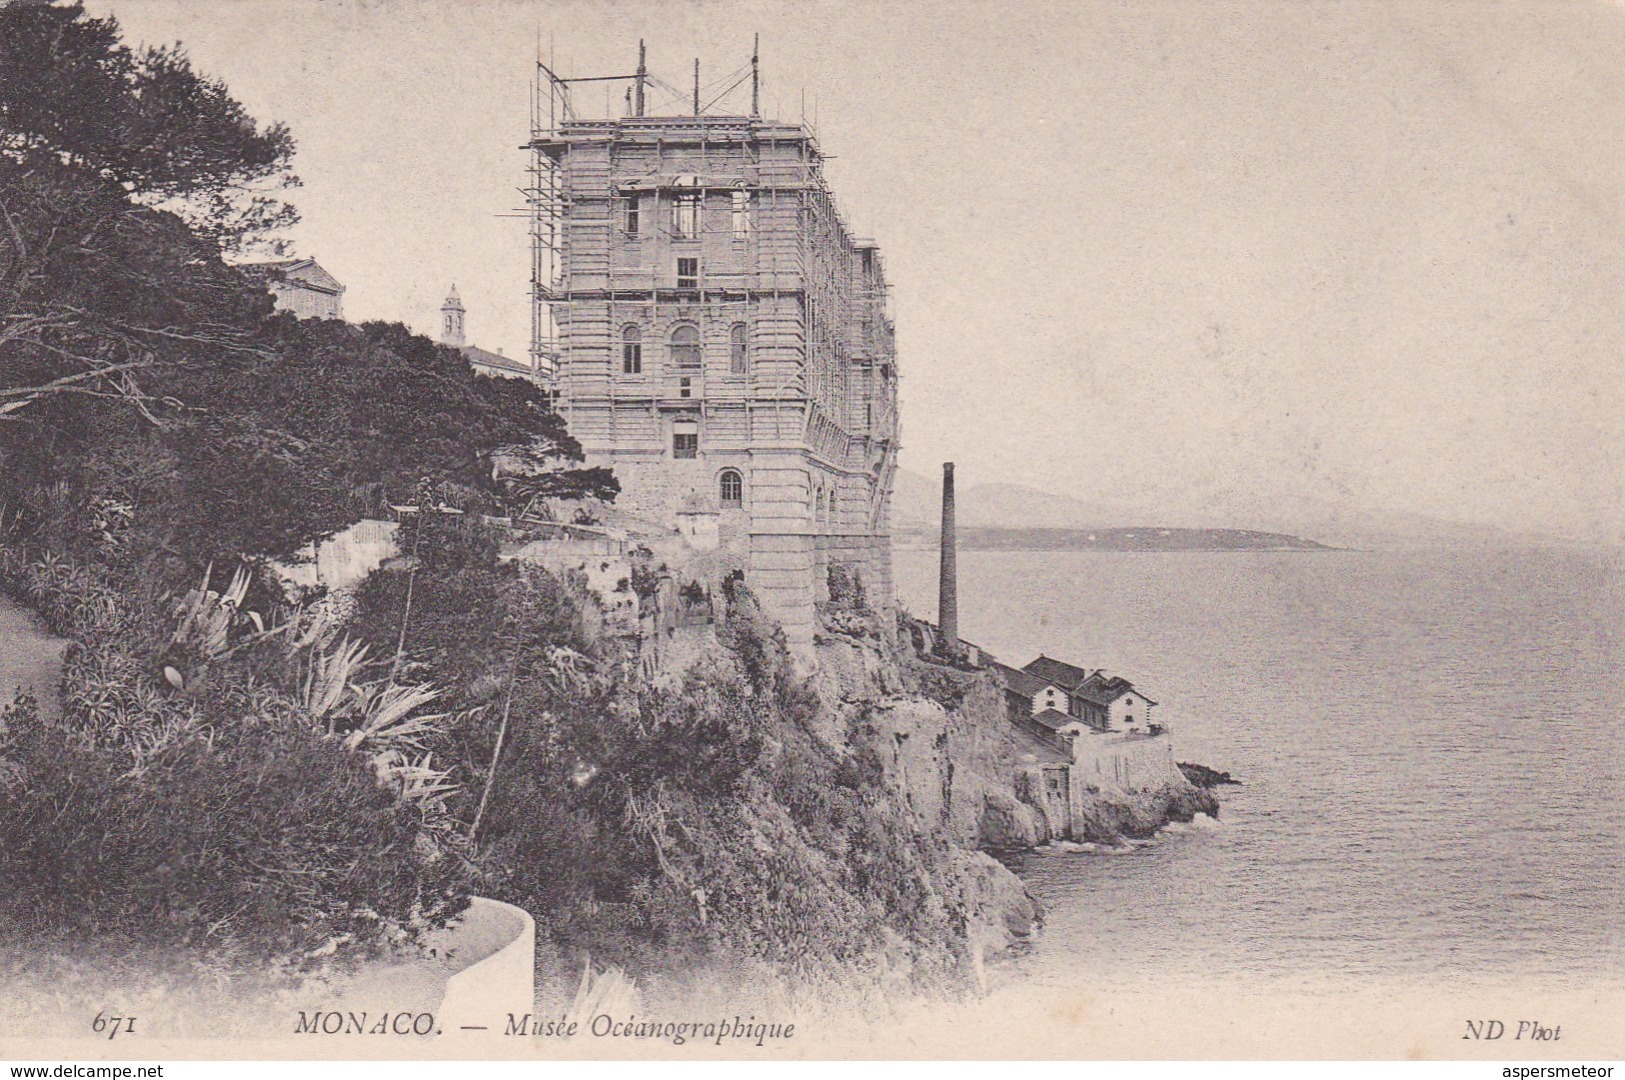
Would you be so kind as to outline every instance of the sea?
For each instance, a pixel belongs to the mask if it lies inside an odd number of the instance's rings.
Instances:
[[[1220,789],[1221,813],[1112,854],[1055,848],[1024,855],[1014,867],[1048,911],[1043,937],[1016,963],[1021,978],[1047,988],[1225,975],[1259,987],[1515,984],[1531,991],[1571,992],[1625,983],[1625,557],[1605,550],[1540,549],[1253,552],[959,552],[961,637],[1018,666],[1041,654],[1127,676],[1158,703],[1153,717],[1171,729],[1176,758],[1229,772],[1242,783]],[[898,550],[894,560],[899,599],[913,613],[936,619],[937,552]]]

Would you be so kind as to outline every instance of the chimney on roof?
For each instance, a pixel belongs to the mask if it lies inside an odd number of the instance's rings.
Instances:
[[[941,522],[939,596],[939,650],[949,657],[958,657],[960,646],[957,616],[957,575],[954,465],[950,462],[943,465],[943,480]]]

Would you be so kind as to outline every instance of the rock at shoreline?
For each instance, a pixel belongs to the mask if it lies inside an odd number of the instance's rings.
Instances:
[[[1228,772],[1222,772],[1200,764],[1181,762],[1177,765],[1184,775],[1193,785],[1205,789],[1223,785],[1240,785],[1241,781],[1232,778]]]

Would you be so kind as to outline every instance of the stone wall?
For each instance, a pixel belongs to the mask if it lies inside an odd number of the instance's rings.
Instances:
[[[1073,787],[1137,791],[1171,783],[1184,783],[1184,778],[1173,761],[1172,740],[1168,735],[1117,734],[1089,732],[1076,737],[1073,742]]]

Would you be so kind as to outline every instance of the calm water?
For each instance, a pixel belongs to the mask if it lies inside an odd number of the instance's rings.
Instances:
[[[1215,971],[1286,983],[1426,978],[1431,982],[1504,982],[1558,989],[1625,982],[1625,781],[1625,648],[1625,568],[1618,559],[1569,551],[1471,552],[1304,553],[960,553],[963,636],[1020,665],[1039,652],[1124,673],[1148,690],[1174,733],[1176,756],[1232,772],[1245,786],[1224,789],[1221,825],[1164,836],[1125,855],[1043,854],[1028,856],[1019,870],[1050,909],[1047,937],[1021,964],[1038,984],[1063,986],[1079,978],[1169,976]],[[930,551],[896,553],[899,596],[912,611],[935,617],[936,555]]]

